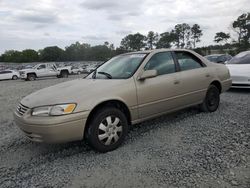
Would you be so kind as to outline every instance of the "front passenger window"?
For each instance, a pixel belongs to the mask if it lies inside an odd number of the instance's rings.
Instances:
[[[45,65],[41,65],[37,68],[38,70],[42,69],[46,69],[46,66]]]
[[[202,66],[200,60],[191,54],[187,52],[177,52],[179,51],[175,52],[180,68],[181,71],[189,70],[199,68],[203,67]]]
[[[175,64],[173,59],[172,56],[171,52],[161,52],[154,55],[153,55],[144,68],[144,70],[156,70],[158,75],[168,74],[176,72],[175,71]]]

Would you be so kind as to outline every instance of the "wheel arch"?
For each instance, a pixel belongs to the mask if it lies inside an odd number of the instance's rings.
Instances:
[[[60,74],[63,72],[67,72],[69,75],[69,70],[67,69],[62,69],[61,71],[60,69]]]
[[[30,72],[26,73],[27,75],[27,76],[31,74],[34,74],[36,78],[37,76],[38,75],[34,72]]]
[[[215,80],[211,82],[210,85],[213,85],[217,87],[218,88],[220,93],[222,92],[222,84],[219,82],[221,81]]]
[[[131,123],[131,115],[130,111],[128,107],[123,101],[117,99],[113,99],[111,100],[107,100],[102,102],[98,104],[93,108],[88,116],[86,123],[86,125],[84,129],[84,133],[89,128],[91,120],[93,119],[96,112],[100,109],[106,107],[113,107],[117,108],[122,111],[125,115],[127,119],[129,126]]]

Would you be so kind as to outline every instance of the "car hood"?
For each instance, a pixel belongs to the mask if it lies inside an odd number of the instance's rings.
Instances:
[[[35,70],[31,68],[27,69],[22,69],[18,71],[20,72],[31,72]]]
[[[37,91],[29,95],[22,99],[21,103],[26,106],[30,108],[41,106],[58,104],[71,103],[77,103],[77,107],[76,110],[81,111],[85,110],[89,110],[91,104],[97,103],[99,99],[111,96],[116,92],[112,91],[122,91],[118,88],[126,88],[126,83],[129,82],[125,80],[95,79],[77,79],[52,86]]]

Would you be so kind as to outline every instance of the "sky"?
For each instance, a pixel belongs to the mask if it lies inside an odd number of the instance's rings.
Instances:
[[[171,30],[177,23],[187,23],[191,25],[195,23],[199,24],[203,30],[203,35],[199,46],[213,44],[213,39],[216,32],[230,32],[231,36],[235,36],[230,26],[235,19],[243,13],[250,12],[249,0],[153,0],[76,0],[72,1],[66,0],[0,0],[0,54],[7,50],[13,49],[17,50],[30,49],[38,50],[48,46],[58,46],[63,48],[77,41],[94,45],[103,44],[106,40],[118,47],[122,38],[129,34],[139,32],[145,35],[151,30],[160,33]]]

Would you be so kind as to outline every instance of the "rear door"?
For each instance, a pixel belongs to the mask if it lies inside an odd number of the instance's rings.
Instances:
[[[12,79],[13,75],[12,71],[6,71],[6,75],[5,73],[6,79]]]
[[[57,70],[54,64],[47,64],[47,76],[56,76],[57,74]]]
[[[178,67],[179,71],[178,75],[179,87],[176,88],[176,92],[179,96],[180,102],[183,106],[187,106],[192,104],[201,103],[203,100],[206,94],[206,92],[211,80],[211,76],[209,73],[208,69],[205,64],[203,64],[201,60],[193,54],[189,52],[185,51],[175,51],[175,57],[178,63]]]
[[[0,71],[0,80],[2,80],[6,79],[6,73],[5,72],[7,71]]]

